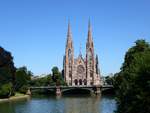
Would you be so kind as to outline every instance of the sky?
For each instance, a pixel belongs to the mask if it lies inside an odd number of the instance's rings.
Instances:
[[[46,74],[50,73],[53,66],[58,66],[61,70],[63,67],[63,56],[65,53],[65,48],[67,32],[68,20],[70,20],[71,27],[73,38],[75,53],[75,57],[79,56],[80,44],[83,56],[85,56],[86,43],[88,28],[88,22],[90,18],[94,43],[95,53],[98,54],[100,66],[101,74],[105,76],[110,73],[114,73],[119,72],[121,66],[124,60],[124,56],[130,47],[134,45],[134,42],[138,39],[144,39],[148,42],[150,42],[150,0],[0,0],[0,45],[8,51],[10,51],[14,59],[14,63],[16,67],[26,66],[30,70],[36,75]]]

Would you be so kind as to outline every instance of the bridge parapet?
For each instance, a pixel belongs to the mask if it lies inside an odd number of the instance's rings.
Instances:
[[[112,85],[108,85],[100,86],[101,85],[97,86],[93,86],[89,85],[90,86],[79,85],[81,86],[44,86],[36,87],[32,87],[28,88],[31,90],[38,89],[44,89],[53,91],[57,94],[55,95],[61,95],[62,92],[66,90],[79,89],[80,89],[83,90],[81,89],[85,90],[85,89],[95,93],[96,94],[102,93],[100,92],[104,89],[111,89],[114,87]]]

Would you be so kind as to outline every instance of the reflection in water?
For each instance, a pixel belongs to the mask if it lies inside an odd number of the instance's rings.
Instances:
[[[72,98],[67,98],[65,102],[65,107],[64,105],[65,110],[64,113],[99,113],[99,109],[98,108],[99,106],[100,96],[95,96],[97,97],[88,97],[74,98],[76,97]]]
[[[24,100],[16,101],[12,102],[0,103],[0,113],[113,113],[113,112],[116,108],[116,104],[115,100],[111,97],[105,96],[84,96],[79,95],[77,96],[65,96],[57,98],[55,97],[41,97],[43,96],[34,97],[30,100]]]

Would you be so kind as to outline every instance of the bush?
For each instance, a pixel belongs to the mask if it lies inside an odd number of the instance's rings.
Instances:
[[[10,83],[9,83],[2,85],[2,87],[0,89],[0,97],[3,98],[7,98],[11,96],[12,92],[12,84]]]

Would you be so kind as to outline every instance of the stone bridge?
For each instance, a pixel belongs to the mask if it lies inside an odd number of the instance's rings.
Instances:
[[[57,94],[55,95],[60,95],[68,91],[79,90],[85,91],[89,91],[91,93],[98,94],[105,90],[108,90],[113,88],[113,86],[111,85],[105,85],[103,86],[46,86],[34,87],[30,87],[28,91],[28,94],[31,94],[32,90],[38,90],[36,89],[40,90],[39,89],[43,90],[43,89],[55,92]]]

